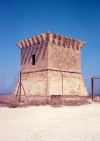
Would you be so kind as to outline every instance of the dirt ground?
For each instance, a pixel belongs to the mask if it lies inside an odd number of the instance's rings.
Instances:
[[[37,106],[22,108],[14,108],[0,107],[0,141],[100,141],[100,104],[95,103],[91,103],[93,104],[89,104],[80,106],[70,106],[56,107],[56,108],[48,106]]]

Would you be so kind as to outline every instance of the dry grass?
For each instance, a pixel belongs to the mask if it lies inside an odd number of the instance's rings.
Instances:
[[[14,95],[1,95],[0,98],[0,107],[6,107],[15,108],[19,106],[19,102],[18,101]]]
[[[55,96],[57,97],[53,96],[48,97],[44,96],[45,97],[41,96],[37,96],[29,97],[30,100],[26,101],[24,98],[19,104],[18,100],[15,95],[2,95],[4,96],[0,96],[0,107],[8,107],[13,108],[20,107],[33,106],[48,105],[55,107],[64,106],[77,106],[86,104],[90,104],[91,102],[91,97],[87,97],[71,96],[66,96],[60,97],[62,96]],[[97,103],[97,100],[96,101]]]

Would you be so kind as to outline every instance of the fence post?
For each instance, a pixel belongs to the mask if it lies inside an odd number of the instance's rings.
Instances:
[[[94,85],[93,78],[91,78],[91,82],[92,90],[92,102],[94,99]]]
[[[20,88],[19,99],[19,103],[21,100],[21,70],[20,72],[20,83],[19,81]]]
[[[60,72],[62,77],[62,98],[63,96],[63,74],[64,73]]]

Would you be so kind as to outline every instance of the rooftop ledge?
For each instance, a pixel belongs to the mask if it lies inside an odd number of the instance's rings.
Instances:
[[[37,35],[34,37],[29,38],[25,40],[21,41],[15,44],[19,47],[19,48],[32,46],[38,44],[40,44],[44,42],[50,42],[56,45],[62,46],[66,47],[64,46],[76,46],[78,48],[82,48],[83,46],[86,42],[82,42],[82,41],[70,38],[60,35],[54,34],[56,33],[52,34],[49,32],[45,33],[47,34],[43,34]]]

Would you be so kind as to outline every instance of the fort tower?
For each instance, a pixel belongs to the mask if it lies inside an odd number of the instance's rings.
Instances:
[[[46,34],[42,34],[38,36],[33,37],[26,40],[21,41],[17,43],[21,50],[21,68],[22,78],[21,76],[23,86],[27,95],[43,95],[47,96],[54,95],[75,95],[86,96],[88,95],[87,90],[82,77],[81,70],[81,48],[86,43],[79,40],[78,40],[66,37],[62,37],[61,35],[53,34],[52,34],[48,32]]]

